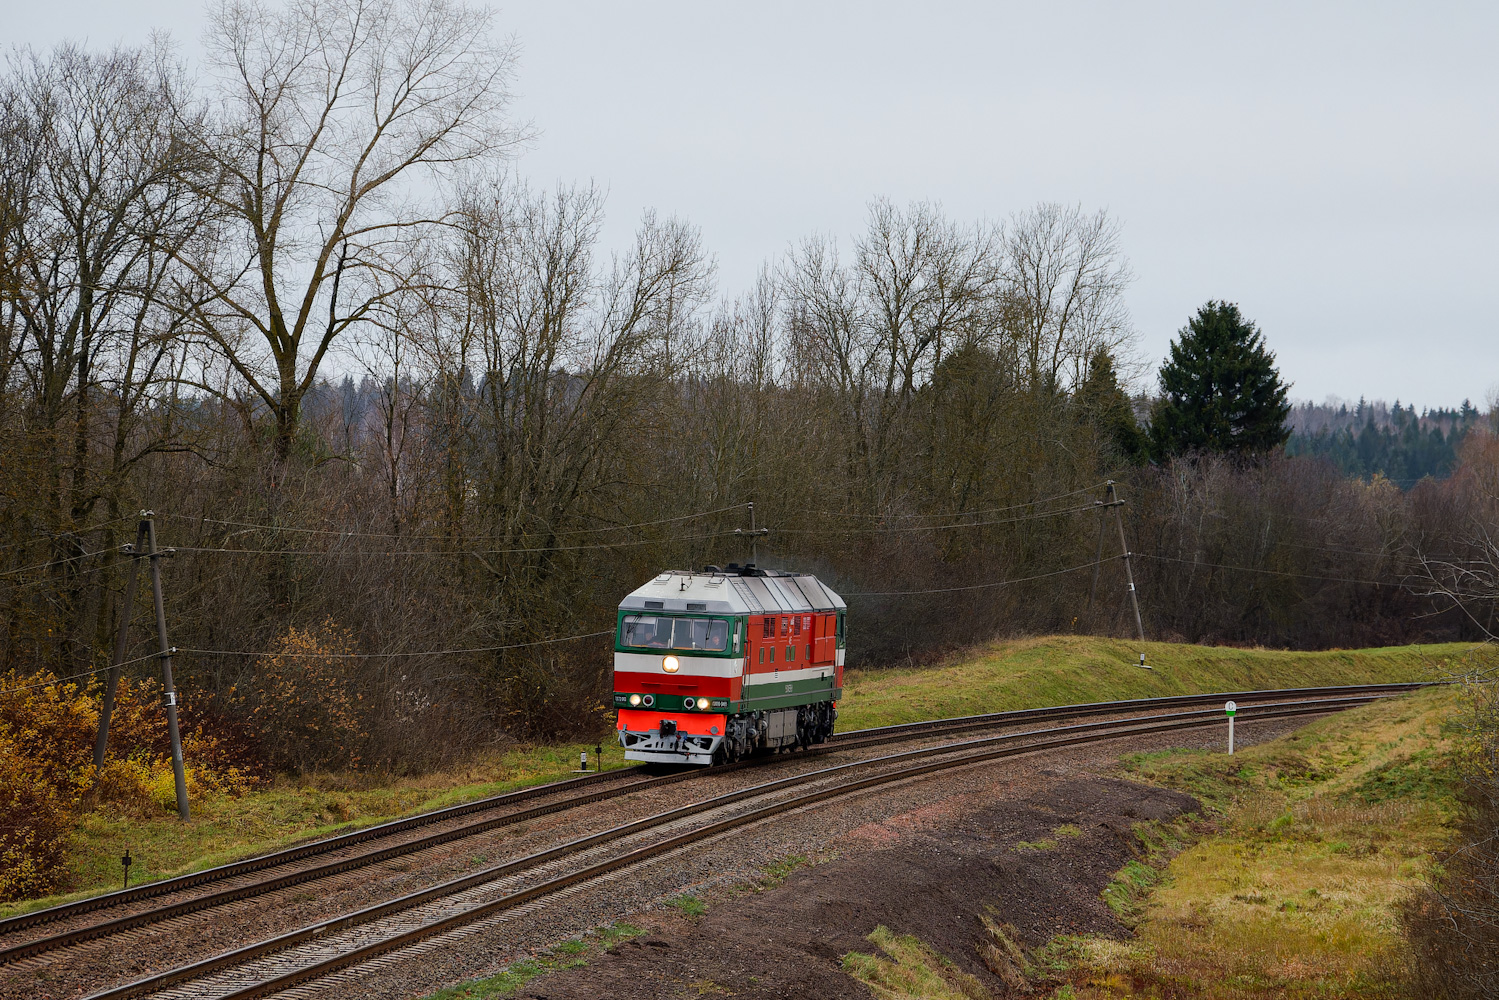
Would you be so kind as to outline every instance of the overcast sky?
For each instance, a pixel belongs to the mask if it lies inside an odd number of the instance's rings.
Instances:
[[[835,4],[569,3],[554,1],[496,5],[498,29],[521,43],[515,111],[540,131],[518,168],[537,183],[593,179],[609,191],[609,241],[622,246],[647,207],[691,220],[719,259],[719,291],[736,295],[764,262],[810,232],[856,233],[872,197],[933,200],[957,219],[1000,219],[1043,200],[1106,209],[1119,218],[1136,279],[1127,297],[1145,357],[1158,360],[1194,308],[1212,297],[1234,301],[1261,326],[1297,399],[1367,396],[1434,406],[1482,400],[1499,386],[1499,227],[1499,4],[972,3]],[[189,58],[195,56],[204,16],[197,0],[9,1],[5,36],[42,49],[64,39],[143,41],[152,28],[168,30]]]

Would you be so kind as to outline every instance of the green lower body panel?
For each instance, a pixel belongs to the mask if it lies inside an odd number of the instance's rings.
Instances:
[[[834,678],[811,678],[787,681],[765,681],[757,677],[753,682],[747,681],[743,687],[741,700],[730,703],[729,712],[741,713],[793,707],[827,701],[835,701],[841,698],[842,688],[834,686]]]

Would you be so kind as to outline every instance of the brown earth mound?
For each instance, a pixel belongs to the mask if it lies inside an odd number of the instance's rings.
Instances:
[[[1113,874],[1140,851],[1132,824],[1145,819],[1165,819],[1200,808],[1190,796],[1110,778],[1091,777],[1049,782],[1027,796],[999,801],[966,795],[854,830],[832,861],[797,870],[773,888],[716,901],[698,921],[666,917],[652,923],[646,936],[632,940],[583,966],[534,981],[519,994],[537,1000],[638,1000],[729,993],[738,998],[870,998],[870,990],[840,969],[840,958],[851,950],[874,951],[865,937],[881,923],[897,933],[916,935],[1003,996],[1008,987],[984,965],[978,949],[987,939],[982,916],[1014,926],[1023,945],[1038,946],[1059,933],[1128,935],[1099,896]],[[1057,836],[1058,826],[1078,828]]]

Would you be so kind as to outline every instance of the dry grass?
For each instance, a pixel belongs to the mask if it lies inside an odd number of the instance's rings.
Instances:
[[[1132,760],[1137,776],[1192,791],[1219,805],[1219,832],[1188,847],[1171,860],[1138,914],[1134,942],[1083,939],[1071,942],[1076,958],[1063,994],[1084,998],[1151,996],[1234,998],[1302,997],[1337,998],[1405,996],[1408,953],[1398,921],[1398,906],[1419,883],[1432,852],[1450,837],[1459,813],[1443,764],[1451,745],[1442,727],[1454,704],[1451,691],[1429,691],[1317,722],[1294,735],[1241,752],[1231,762],[1225,754],[1181,753],[1143,755]]]
[[[873,953],[850,952],[842,960],[843,970],[868,986],[878,1000],[991,1000],[991,995],[975,977],[963,972],[950,960],[914,936],[896,934],[881,924],[867,937],[879,950]]]

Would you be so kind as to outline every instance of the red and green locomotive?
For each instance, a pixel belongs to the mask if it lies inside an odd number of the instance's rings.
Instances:
[[[626,597],[619,606],[614,661],[614,705],[618,712],[617,731],[627,759],[644,762],[706,765],[736,760],[757,752],[789,750],[822,742],[832,733],[842,689],[847,604],[812,575],[759,569],[753,563],[701,571],[666,571]]]

